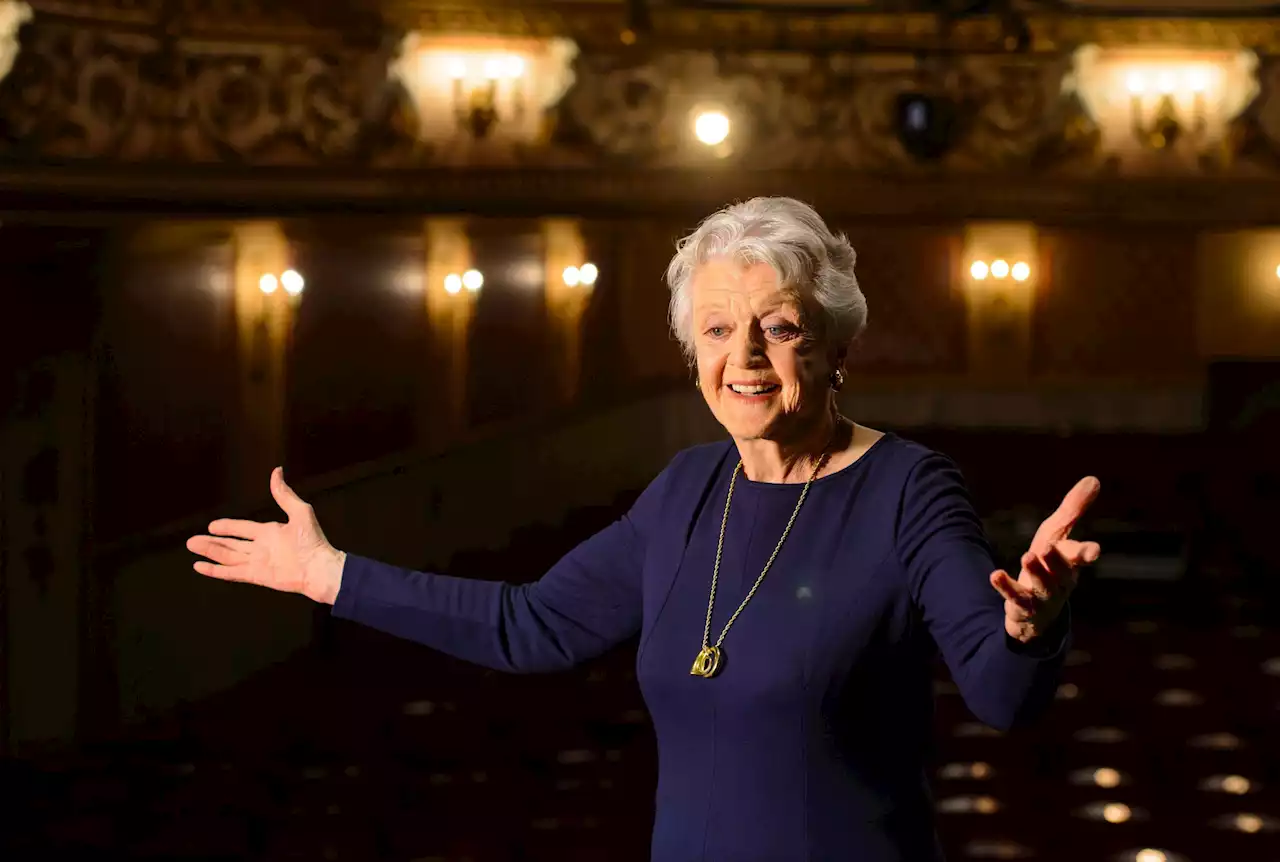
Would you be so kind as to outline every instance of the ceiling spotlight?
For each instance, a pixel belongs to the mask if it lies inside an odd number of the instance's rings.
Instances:
[[[568,287],[575,287],[581,282],[581,273],[578,267],[574,266],[570,266],[565,268],[562,274],[563,283]]]
[[[989,273],[989,267],[985,261],[978,260],[973,262],[970,268],[970,273],[973,279],[978,280],[985,280]]]
[[[462,278],[456,273],[447,274],[444,280],[444,288],[448,294],[456,294],[460,292],[463,286]]]
[[[297,296],[304,290],[305,282],[302,276],[294,270],[291,269],[284,272],[280,277],[280,283],[288,294],[292,296]]]
[[[991,265],[991,274],[998,279],[1004,279],[1010,274],[1010,265],[1005,261],[1000,259],[995,261]]]
[[[462,285],[469,291],[473,292],[477,291],[483,286],[484,280],[482,273],[474,268],[465,272],[462,277]]]
[[[588,286],[593,285],[597,280],[599,272],[597,267],[593,263],[587,262],[581,267],[580,272],[581,283]]]
[[[1025,262],[1019,261],[1013,265],[1011,272],[1012,276],[1015,281],[1024,282],[1029,278],[1031,273],[1030,266]]]
[[[273,294],[279,286],[279,282],[274,274],[267,273],[261,276],[259,282],[259,288],[265,294]]]
[[[697,139],[706,146],[715,146],[721,144],[726,140],[730,132],[730,121],[726,114],[717,110],[699,112],[694,119],[694,132]]]

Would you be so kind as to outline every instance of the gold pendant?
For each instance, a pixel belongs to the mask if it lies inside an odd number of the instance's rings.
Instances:
[[[705,646],[699,652],[690,671],[691,675],[699,676],[705,678],[711,678],[717,674],[721,666],[722,656],[720,648],[715,646]]]

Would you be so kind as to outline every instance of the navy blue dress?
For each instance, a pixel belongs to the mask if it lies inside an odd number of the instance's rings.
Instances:
[[[815,481],[788,539],[760,589],[729,631],[721,672],[711,680],[689,674],[701,642],[725,495],[738,454],[730,441],[681,452],[621,519],[575,549],[535,583],[520,586],[413,572],[349,554],[333,613],[489,667],[517,673],[569,668],[639,633],[637,676],[655,726],[660,762],[651,857],[657,862],[783,862],[796,861],[919,862],[939,859],[927,773],[932,729],[932,657],[940,650],[969,708],[982,721],[1001,730],[1033,719],[1051,700],[1070,635],[1067,616],[1029,649],[1005,635],[1002,600],[987,581],[995,564],[959,472],[946,458],[889,433],[851,466]],[[756,483],[739,476],[727,527],[711,636],[713,643],[772,553],[803,486]]]

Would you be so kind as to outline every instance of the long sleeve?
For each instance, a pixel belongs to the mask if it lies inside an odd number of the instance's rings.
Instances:
[[[349,554],[332,614],[430,647],[452,656],[503,671],[526,673],[562,670],[601,654],[639,631],[642,613],[641,577],[647,542],[663,501],[670,466],[649,486],[626,515],[575,548],[536,582],[518,586],[503,582],[471,579],[408,570]]]
[[[1002,597],[989,584],[990,573],[996,568],[985,535],[958,469],[945,457],[931,453],[916,464],[907,481],[900,509],[896,541],[900,561],[909,579],[913,598],[970,711],[986,724],[1003,730],[1035,720],[1051,701],[1070,639],[1069,611],[1065,611],[1051,629],[1027,647],[1006,635]]]

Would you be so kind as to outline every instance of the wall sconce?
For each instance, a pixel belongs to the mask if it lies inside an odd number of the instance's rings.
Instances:
[[[1206,115],[1206,94],[1210,72],[1203,68],[1192,68],[1180,76],[1172,71],[1160,72],[1157,77],[1157,90],[1155,111],[1149,122],[1145,118],[1145,108],[1149,86],[1148,75],[1141,71],[1131,72],[1127,80],[1127,88],[1130,95],[1131,124],[1134,135],[1143,146],[1153,149],[1164,149],[1174,146],[1184,133],[1189,133],[1193,140],[1203,140],[1207,128]],[[1180,120],[1174,93],[1180,94],[1183,102],[1190,101],[1189,117]]]
[[[469,292],[473,293],[480,290],[484,282],[483,274],[478,270],[470,269],[460,275],[456,273],[451,273],[445,276],[444,283],[445,291],[453,296],[459,293],[465,288]]]
[[[985,281],[989,277],[996,280],[1010,278],[1018,282],[1025,282],[1031,277],[1031,269],[1029,264],[1024,261],[1017,261],[1011,265],[1008,261],[1001,259],[995,259],[989,263],[983,260],[976,260],[971,264],[970,275],[974,281]]]
[[[543,110],[556,104],[573,83],[572,62],[578,50],[572,41],[561,39],[519,39],[485,36],[455,37],[410,33],[404,38],[399,56],[392,62],[389,74],[403,85],[412,98],[419,120],[419,137],[425,140],[447,140],[461,133],[475,141],[493,137],[499,130],[502,138],[533,143],[542,133]]]
[[[593,263],[587,262],[579,266],[569,266],[563,271],[562,278],[566,287],[573,288],[580,285],[588,287],[593,286],[598,277],[598,269]]]
[[[305,281],[301,275],[293,269],[282,272],[278,277],[272,273],[265,273],[260,277],[258,285],[263,294],[270,295],[282,286],[289,296],[296,297],[301,294],[305,286]]]
[[[1258,93],[1257,56],[1251,51],[1206,51],[1183,49],[1115,48],[1086,45],[1076,51],[1073,70],[1064,83],[1064,89],[1075,94],[1102,134],[1103,148],[1113,154],[1174,150],[1183,141],[1194,142],[1193,152],[1203,152],[1225,135],[1229,123],[1245,109]]]
[[[499,86],[508,91],[512,122],[519,123],[524,117],[525,94],[524,89],[525,61],[517,55],[498,55],[487,57],[455,57],[448,61],[449,76],[452,82],[453,113],[458,126],[467,131],[476,139],[484,139],[499,120]]]

